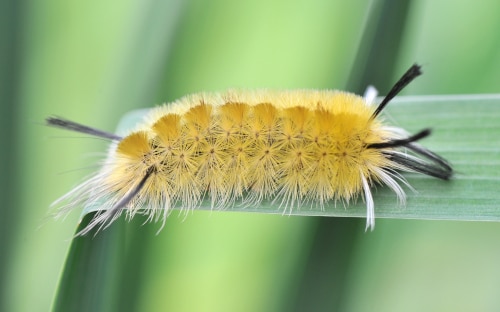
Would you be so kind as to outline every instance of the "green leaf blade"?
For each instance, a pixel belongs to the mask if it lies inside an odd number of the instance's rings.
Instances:
[[[431,126],[434,134],[420,143],[424,146],[446,158],[454,168],[455,175],[449,182],[418,174],[403,174],[415,191],[407,189],[407,203],[403,206],[399,205],[395,195],[387,187],[377,186],[374,192],[376,218],[418,219],[500,221],[499,201],[500,147],[500,95],[464,96],[442,96],[398,97],[388,106],[385,119],[387,123],[394,123],[412,133]],[[225,210],[231,211],[308,216],[349,217],[366,217],[366,207],[359,195],[358,201],[346,204],[340,203],[330,203],[323,209],[312,203],[291,211],[283,211],[278,202],[264,201],[257,207],[246,207],[238,204]],[[142,120],[149,110],[138,110],[125,115],[119,126],[118,133],[126,133]],[[199,209],[211,210],[210,203],[207,199]]]

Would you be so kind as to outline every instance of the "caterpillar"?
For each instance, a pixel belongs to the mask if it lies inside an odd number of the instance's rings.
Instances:
[[[200,206],[203,200],[209,200],[212,209],[224,209],[238,202],[245,206],[257,205],[264,200],[270,200],[286,212],[307,205],[316,205],[323,209],[328,202],[349,202],[362,196],[367,208],[366,230],[375,228],[374,201],[370,189],[377,184],[387,185],[394,192],[401,203],[405,202],[405,193],[400,184],[408,185],[401,172],[415,172],[445,180],[450,179],[454,171],[445,159],[416,143],[432,132],[427,128],[411,136],[403,129],[385,124],[379,115],[389,102],[407,85],[422,72],[420,66],[416,64],[408,69],[377,106],[355,94],[332,90],[256,91],[228,91],[224,93],[202,93],[186,96],[172,103],[159,106],[151,111],[142,124],[125,136],[120,136],[57,117],[46,118],[47,125],[83,133],[111,141],[108,155],[99,171],[56,202],[61,214],[83,205],[101,205],[91,222],[79,234],[85,234],[95,227],[106,228],[125,211],[129,219],[139,212],[147,215],[149,221],[165,220],[173,208],[177,207],[190,211]]]

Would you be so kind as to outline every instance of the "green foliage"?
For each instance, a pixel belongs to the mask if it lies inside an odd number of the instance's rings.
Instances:
[[[0,311],[45,311],[53,304],[53,310],[188,311],[266,311],[301,310],[390,311],[497,310],[500,250],[496,247],[500,224],[496,222],[411,221],[400,218],[491,220],[498,219],[498,182],[499,166],[498,117],[500,110],[498,97],[415,100],[402,99],[388,108],[389,121],[413,132],[429,126],[435,130],[432,136],[421,143],[449,159],[457,170],[456,178],[449,183],[409,174],[408,179],[419,193],[410,193],[407,207],[398,207],[393,193],[380,187],[375,195],[377,217],[394,217],[393,221],[378,218],[375,232],[364,233],[363,218],[288,217],[279,215],[197,211],[185,219],[172,216],[158,236],[158,224],[143,225],[140,217],[129,223],[122,220],[101,234],[72,240],[78,213],[58,222],[46,218],[48,205],[94,169],[97,157],[87,157],[89,153],[106,151],[105,143],[45,128],[39,124],[48,115],[55,114],[110,131],[125,112],[178,98],[191,92],[223,90],[229,88],[333,88],[359,92],[368,82],[380,88],[381,94],[413,62],[424,64],[424,75],[405,90],[406,94],[446,94],[499,93],[500,66],[498,56],[500,19],[498,2],[460,3],[453,1],[374,1],[370,2],[314,1],[183,1],[23,2],[8,0],[1,6],[2,66],[2,116],[3,151],[0,272]],[[365,216],[363,203],[348,208],[336,207],[333,212]]]

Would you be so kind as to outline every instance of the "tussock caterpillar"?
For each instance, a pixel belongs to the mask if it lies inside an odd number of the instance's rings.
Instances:
[[[386,105],[409,83],[421,73],[419,65],[413,65],[398,81],[383,100],[376,106],[359,96],[347,92],[324,90],[270,91],[229,91],[225,93],[201,93],[184,97],[172,103],[155,108],[137,129],[122,137],[57,117],[46,118],[48,125],[75,131],[110,140],[111,144],[107,158],[97,173],[57,201],[62,213],[84,205],[102,205],[94,218],[80,234],[85,234],[94,227],[105,228],[125,212],[130,219],[138,212],[146,214],[150,220],[165,220],[172,208],[179,207],[188,211],[196,209],[205,198],[210,201],[212,209],[223,209],[239,202],[244,206],[257,205],[264,199],[270,199],[284,211],[300,208],[305,205],[323,206],[330,201],[347,203],[362,196],[367,208],[366,228],[374,229],[375,217],[371,187],[377,184],[386,185],[394,191],[400,202],[405,203],[405,193],[400,184],[408,184],[400,172],[415,172],[446,180],[452,176],[453,170],[446,160],[415,142],[431,134],[429,128],[410,136],[402,129],[384,124],[379,115]]]

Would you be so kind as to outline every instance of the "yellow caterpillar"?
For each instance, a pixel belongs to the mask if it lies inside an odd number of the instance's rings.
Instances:
[[[361,195],[367,206],[367,229],[374,227],[374,204],[370,189],[373,184],[385,184],[393,190],[401,202],[405,202],[405,194],[398,182],[406,183],[399,171],[417,172],[446,180],[452,176],[452,168],[444,159],[414,142],[431,134],[428,129],[409,137],[403,129],[385,125],[378,116],[388,102],[412,80],[421,74],[419,65],[412,65],[377,107],[358,96],[347,92],[307,90],[273,92],[269,91],[231,91],[224,93],[204,93],[191,95],[153,110],[140,127],[126,136],[122,137],[56,117],[47,118],[47,124],[112,140],[108,157],[100,171],[62,198],[64,211],[83,205],[94,205],[98,203],[102,207],[91,222],[80,234],[84,234],[96,226],[106,227],[125,210],[130,218],[140,211],[148,215],[151,220],[165,219],[174,206],[189,210],[197,208],[203,200],[208,198],[213,209],[223,209],[232,205],[237,201],[246,206],[258,205],[264,199],[272,200],[285,211],[299,208],[305,205],[317,205],[322,208],[328,201],[341,201],[347,203]]]

